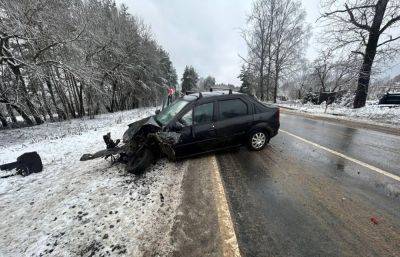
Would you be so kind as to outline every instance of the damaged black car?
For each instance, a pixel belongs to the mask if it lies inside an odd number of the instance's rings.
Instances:
[[[273,136],[277,135],[279,128],[279,108],[263,104],[250,96],[239,93],[222,91],[218,92],[206,92],[190,94],[178,99],[161,111],[156,111],[156,115],[132,123],[124,134],[121,142],[112,140],[110,134],[106,134],[103,138],[107,146],[105,150],[92,154],[86,154],[81,157],[82,162],[100,157],[111,158],[113,162],[126,163],[128,171],[136,174],[142,172],[158,158],[166,156],[170,160],[174,160],[224,149],[245,145],[251,150],[261,151]]]

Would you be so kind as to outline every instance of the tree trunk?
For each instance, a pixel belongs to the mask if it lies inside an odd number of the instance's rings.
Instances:
[[[356,93],[353,104],[353,108],[360,108],[365,106],[367,98],[370,79],[372,67],[377,50],[378,43],[380,35],[380,29],[385,13],[388,0],[379,0],[376,5],[375,14],[372,25],[369,31],[369,36],[368,41],[364,55],[363,62],[362,66],[359,73],[358,83]]]
[[[275,1],[272,1],[271,4],[272,4],[270,12],[270,22],[268,28],[268,35],[267,33],[268,41],[268,47],[267,54],[268,58],[267,75],[266,88],[267,102],[270,98],[270,92],[271,78],[271,74],[272,64],[273,58],[271,48],[272,50],[272,35],[274,24],[274,17],[273,19],[275,12]]]
[[[19,79],[22,91],[23,92],[26,105],[28,108],[35,121],[38,125],[43,123],[43,120],[40,118],[38,113],[37,112],[36,108],[29,98],[29,94],[26,87],[25,82],[23,78],[20,73],[19,69],[18,67],[18,71],[16,75],[17,77],[17,84]]]
[[[42,116],[44,121],[47,121],[47,116],[46,118],[47,114],[45,108],[43,105],[42,101],[39,98],[39,94],[38,96],[37,91],[34,95],[36,96],[37,101],[39,105],[38,110],[38,114],[39,112]]]
[[[0,111],[0,121],[2,125],[2,127],[8,127],[8,123],[5,116],[3,114],[1,110]]]
[[[278,86],[280,73],[281,68],[280,67],[280,45],[279,43],[276,49],[275,58],[275,70],[274,85],[273,102],[276,103],[277,95]]]
[[[259,34],[261,41],[261,47],[260,60],[259,77],[260,75],[259,81],[260,99],[263,101],[265,99],[264,92],[264,73],[265,57],[266,53],[265,44],[266,37],[265,39],[265,29],[263,23],[262,25],[262,21],[259,21],[260,35]]]
[[[79,97],[80,111],[80,115],[83,116],[85,115],[84,101],[83,96],[83,90],[84,86],[83,82],[80,82],[79,93]]]
[[[370,55],[364,57],[362,66],[359,74],[358,83],[353,105],[354,108],[360,108],[365,106],[367,98],[371,72],[372,67],[373,63],[373,59],[376,53],[376,49],[373,53],[368,54]]]
[[[360,108],[365,106],[367,98],[369,85],[370,81],[371,72],[373,63],[376,53],[377,44],[379,39],[379,35],[371,34],[370,35],[366,50],[363,60],[363,63],[359,73],[358,83],[353,105],[354,108]]]
[[[57,113],[59,121],[60,120],[66,120],[66,115],[58,106],[55,98],[55,94],[54,93],[52,84],[49,78],[50,77],[46,77],[45,81],[51,97],[52,102]]]
[[[279,72],[280,74],[279,68],[276,68],[275,71],[274,87],[274,89],[273,102],[276,103],[277,98],[277,94],[279,79]]]
[[[9,116],[11,119],[12,123],[15,123],[16,125],[17,121],[17,120],[10,105],[11,104],[6,104],[6,108]]]
[[[67,92],[69,96],[69,100],[67,95],[68,104],[71,114],[73,118],[76,118],[76,113],[73,100],[74,98],[73,99],[73,94],[71,90],[71,87],[67,85]]]
[[[42,96],[43,102],[44,107],[48,115],[49,115],[50,121],[54,122],[54,118],[46,97],[46,93],[42,81],[39,81],[40,85],[39,84]]]
[[[263,72],[264,66],[264,61],[262,57],[261,60],[260,69],[259,73],[260,77],[259,83],[260,97],[261,100],[264,100],[264,76]]]
[[[63,107],[63,111],[66,116],[67,119],[70,118],[71,110],[66,96],[60,81],[62,81],[63,80],[59,71],[58,68],[55,68],[54,71],[58,79],[57,81],[52,75],[52,79],[55,90],[60,100]]]
[[[115,110],[116,101],[115,99],[117,86],[115,81],[113,81],[112,86],[111,104],[110,105],[109,112],[113,113]]]
[[[24,120],[27,124],[27,125],[31,126],[35,125],[34,124],[30,117],[27,115],[25,111],[18,106],[13,104],[11,104],[11,105],[17,113],[21,115]]]
[[[78,98],[78,91],[76,83],[76,81],[73,74],[69,74],[69,77],[72,88],[72,93],[75,106],[77,114],[78,117],[82,117],[81,113],[80,106]]]

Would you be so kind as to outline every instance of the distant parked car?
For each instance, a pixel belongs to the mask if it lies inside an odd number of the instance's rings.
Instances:
[[[379,104],[382,105],[400,105],[400,93],[388,93],[384,95],[383,95],[379,101]]]

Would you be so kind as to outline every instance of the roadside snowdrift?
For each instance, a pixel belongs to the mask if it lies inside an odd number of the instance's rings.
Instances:
[[[400,125],[400,107],[390,108],[386,106],[380,106],[375,102],[367,102],[366,106],[362,108],[356,109],[349,108],[334,104],[328,106],[325,114],[325,104],[323,103],[320,105],[314,105],[310,103],[302,104],[295,101],[291,102],[281,102],[277,105],[284,107],[292,109],[299,111],[313,114],[338,117],[339,116],[351,120],[361,121],[372,122],[380,124],[395,125]]]
[[[110,131],[114,138],[120,138],[129,123],[154,113],[154,108],[102,115],[93,120],[86,119],[57,123],[49,123],[34,127],[12,130],[0,131],[0,164],[13,161],[24,152],[36,151],[41,155],[44,166],[43,172],[25,177],[18,176],[0,180],[0,256],[102,256],[115,255],[138,256],[146,254],[156,254],[165,255],[169,250],[169,235],[176,209],[180,203],[183,171],[187,167],[186,163],[170,163],[162,159],[144,175],[139,177],[125,173],[123,166],[110,167],[110,163],[102,159],[86,162],[79,162],[80,156],[85,153],[103,149],[102,135]]]

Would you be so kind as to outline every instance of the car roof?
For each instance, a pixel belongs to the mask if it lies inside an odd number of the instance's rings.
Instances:
[[[207,92],[202,92],[189,94],[184,96],[183,99],[188,101],[192,101],[197,100],[203,98],[223,98],[223,96],[241,95],[245,95],[243,94],[238,92],[228,91],[211,91],[213,92],[205,91]]]

